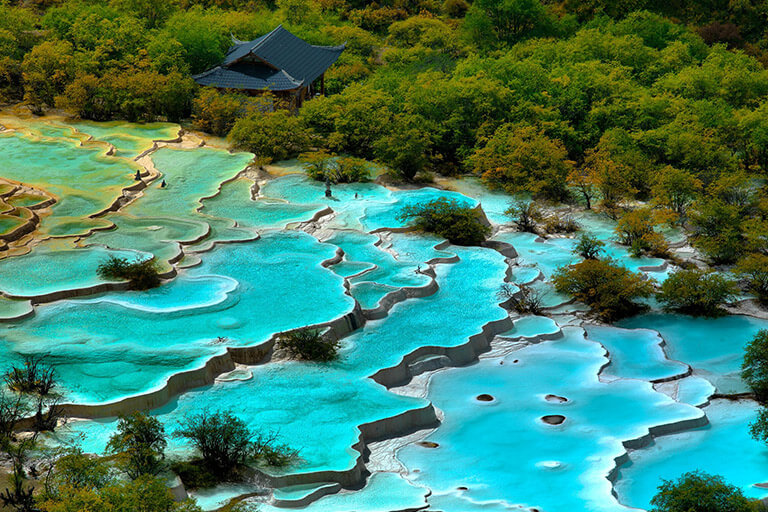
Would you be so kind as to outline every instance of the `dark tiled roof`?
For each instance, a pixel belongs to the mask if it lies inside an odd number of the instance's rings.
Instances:
[[[254,40],[245,42],[237,40],[233,38],[233,45],[228,50],[222,65],[227,65],[232,63],[249,54],[252,48],[257,45],[272,33],[271,32]]]
[[[219,66],[193,77],[198,84],[220,88],[235,89],[249,89],[254,90],[267,89],[275,91],[280,91],[296,89],[302,85],[303,81],[295,79],[281,70],[275,70],[264,64],[251,62],[240,62],[227,67]]]
[[[280,25],[271,32],[252,41],[244,42],[237,41],[229,50],[222,65],[226,67],[232,65],[250,54],[285,72],[295,79],[310,84],[338,59],[346,45],[328,47],[311,45],[291,33]]]

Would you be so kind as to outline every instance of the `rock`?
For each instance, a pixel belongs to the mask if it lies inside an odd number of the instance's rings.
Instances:
[[[548,461],[543,461],[536,463],[536,467],[552,470],[560,469],[564,466],[561,462],[552,460],[546,460]]]
[[[494,396],[487,394],[481,394],[476,397],[477,402],[478,401],[485,402],[489,402],[494,400]]]
[[[545,396],[545,400],[549,402],[560,403],[565,403],[569,401],[566,397],[564,397],[552,394],[548,394]]]
[[[417,444],[423,447],[432,449],[440,447],[439,446],[439,444],[434,442],[426,441],[422,441],[418,443]]]
[[[565,421],[566,417],[562,415],[546,415],[540,419],[545,423],[551,425],[560,425]]]

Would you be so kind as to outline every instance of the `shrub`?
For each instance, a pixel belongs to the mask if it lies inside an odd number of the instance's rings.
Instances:
[[[8,388],[16,392],[31,395],[31,403],[25,399],[24,401],[33,408],[34,416],[34,428],[37,432],[54,430],[62,413],[59,403],[61,396],[53,390],[56,386],[55,372],[53,368],[45,362],[44,357],[35,355],[27,355],[22,366],[14,366],[3,375]],[[0,406],[0,423],[5,423],[21,410],[18,403],[14,407],[10,401],[4,401]]]
[[[746,245],[742,233],[743,215],[737,207],[716,199],[711,199],[697,205],[690,218],[692,229],[692,244],[716,264],[727,264],[735,262],[744,254]]]
[[[762,403],[768,402],[768,330],[760,330],[746,346],[742,366],[741,376],[755,394],[757,400]]]
[[[221,476],[214,470],[205,465],[202,460],[195,460],[193,461],[177,461],[172,463],[170,467],[173,472],[181,479],[187,489],[201,489],[214,487],[222,481]]]
[[[540,220],[542,216],[539,208],[534,202],[518,200],[510,204],[510,205],[504,213],[511,217],[513,222],[519,230],[525,232],[536,233],[536,221]]]
[[[190,502],[176,503],[172,494],[162,478],[144,475],[137,479],[130,481],[113,480],[101,488],[77,488],[64,486],[61,493],[54,498],[47,499],[42,504],[42,509],[48,512],[93,511],[102,510],[174,512],[199,512],[200,508]]]
[[[273,433],[252,432],[244,422],[228,411],[220,411],[213,413],[205,410],[201,413],[186,417],[183,426],[173,435],[190,440],[202,456],[202,464],[222,481],[250,460],[267,464],[274,463],[284,465],[295,459],[298,453],[284,445],[278,445],[276,441],[277,435]],[[196,476],[206,480],[211,474],[197,471]]]
[[[278,432],[271,431],[266,433],[258,433],[255,437],[253,443],[253,455],[254,459],[269,466],[276,467],[284,467],[295,461],[299,455],[298,451],[293,449],[286,445],[278,443]]]
[[[186,417],[181,428],[174,433],[175,436],[188,439],[198,449],[207,468],[225,475],[229,475],[238,467],[244,464],[250,456],[251,445],[254,434],[250,432],[245,423],[230,412],[214,412],[204,411],[198,414]]]
[[[300,155],[300,161],[305,164],[305,168],[308,176],[313,179],[319,181],[324,182],[328,180],[333,183],[342,183],[363,182],[369,180],[369,165],[365,160],[353,157],[341,157],[334,159],[333,155],[323,150]]]
[[[119,258],[111,255],[108,259],[100,264],[97,270],[98,274],[101,278],[107,280],[113,279],[128,280],[132,290],[144,290],[156,287],[160,285],[160,277],[155,263],[153,259],[140,260],[130,261],[125,258]]]
[[[357,9],[349,11],[348,15],[351,22],[364,29],[374,32],[382,32],[394,22],[399,20],[406,19],[408,15],[404,9],[387,6],[378,7],[375,3],[372,5],[368,5],[363,9]]]
[[[339,157],[336,162],[335,182],[338,183],[364,182],[369,180],[370,176],[370,166],[365,160],[354,157]]]
[[[337,358],[338,354],[339,342],[331,339],[326,339],[318,329],[301,329],[280,334],[276,342],[279,347],[287,350],[291,357],[303,360],[328,362]]]
[[[609,321],[633,314],[648,307],[637,302],[638,299],[650,297],[654,291],[652,282],[645,280],[642,274],[632,272],[609,261],[588,259],[569,267],[562,267],[556,273],[553,279],[557,292],[568,294],[590,306],[602,319]]]
[[[747,512],[755,510],[749,500],[744,497],[740,489],[725,482],[722,477],[708,474],[698,471],[683,474],[677,481],[666,480],[659,486],[658,491],[651,501],[653,507],[652,512]]]
[[[571,215],[560,215],[556,214],[546,218],[544,226],[544,230],[549,234],[566,233],[574,233],[580,230],[580,226]]]
[[[4,393],[0,393],[0,446],[13,437],[17,425],[28,413],[27,405],[21,396]]]
[[[469,5],[466,0],[445,0],[442,7],[444,13],[449,16],[453,18],[462,18],[466,13],[469,8]]]
[[[737,290],[735,284],[730,280],[714,272],[695,269],[674,271],[662,284],[658,296],[659,301],[667,308],[694,315],[716,316],[722,314],[721,306],[733,298]]]
[[[134,479],[144,474],[157,475],[162,467],[163,453],[167,443],[163,426],[157,419],[140,412],[136,412],[128,416],[121,416],[118,421],[117,432],[110,437],[107,447],[108,451],[123,454],[126,458],[126,471],[130,477]]]
[[[646,208],[641,208],[629,212],[625,214],[620,218],[615,230],[621,243],[630,247],[630,252],[635,256],[640,256],[646,254],[662,257],[666,256],[668,252],[668,246],[663,236],[654,230],[656,222],[650,209]]]
[[[21,393],[27,393],[39,395],[48,395],[52,390],[55,385],[55,373],[53,368],[45,362],[43,357],[35,355],[26,355],[22,366],[13,366],[4,374],[4,379],[9,388],[14,391]]]
[[[598,259],[600,252],[602,252],[605,244],[595,236],[584,233],[580,237],[578,242],[574,249],[574,253],[585,259]]]
[[[542,299],[540,291],[534,288],[528,286],[522,285],[517,289],[512,285],[505,283],[497,294],[497,297],[502,300],[508,300],[512,309],[521,314],[531,314],[538,315],[542,310]]]
[[[746,280],[748,289],[757,296],[758,300],[764,304],[768,303],[768,256],[758,253],[747,256],[740,260],[736,266],[735,271],[737,275]]]
[[[402,221],[413,220],[416,228],[422,231],[436,234],[458,245],[480,245],[490,233],[491,229],[481,221],[479,213],[465,204],[461,204],[453,199],[440,198],[421,205],[410,205],[403,208],[397,218]]]
[[[102,459],[92,455],[84,454],[80,448],[70,448],[61,456],[57,458],[45,483],[45,497],[55,499],[68,489],[99,489],[109,484],[109,468]]]

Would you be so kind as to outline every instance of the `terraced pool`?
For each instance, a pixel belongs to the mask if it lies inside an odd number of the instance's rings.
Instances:
[[[192,492],[210,511],[246,494],[264,510],[350,511],[441,510],[622,510],[647,508],[660,480],[697,468],[723,474],[753,497],[767,496],[768,453],[746,433],[757,404],[710,397],[745,391],[738,374],[743,346],[768,321],[742,316],[702,319],[653,311],[612,326],[584,321],[582,307],[555,293],[549,280],[558,267],[576,262],[573,237],[541,237],[512,230],[504,211],[510,198],[471,179],[440,182],[445,188],[391,189],[372,183],[333,186],[332,197],[291,163],[268,172],[250,167],[253,155],[230,152],[170,124],[70,123],[61,119],[25,119],[4,115],[0,146],[8,163],[0,173],[0,236],[32,219],[34,230],[0,246],[0,360],[11,365],[29,354],[44,354],[55,367],[71,421],[45,441],[54,446],[80,439],[85,450],[102,453],[119,414],[140,408],[158,417],[172,433],[187,414],[205,409],[231,410],[252,428],[278,431],[281,440],[300,451],[301,461],[286,469],[257,468],[269,477]],[[436,237],[410,232],[398,215],[402,207],[445,196],[484,210],[494,230],[492,247],[454,247]],[[279,359],[271,349],[274,334],[305,326],[328,328],[341,340],[339,360],[321,364]],[[98,277],[96,267],[110,255],[129,259],[155,257],[166,281],[158,288],[141,293]],[[576,216],[583,229],[606,241],[606,254],[632,270],[662,281],[669,271],[663,259],[635,258],[612,240],[612,222],[594,214]],[[528,284],[545,293],[544,310],[539,316],[521,316],[501,308],[499,290],[506,283],[513,288]],[[189,454],[191,447],[171,437],[169,456]],[[681,242],[679,233],[670,233],[671,243]]]

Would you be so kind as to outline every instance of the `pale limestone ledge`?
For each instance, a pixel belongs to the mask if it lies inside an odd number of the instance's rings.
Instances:
[[[707,425],[709,421],[703,409],[701,415],[695,418],[654,425],[647,427],[646,433],[636,438],[621,441],[625,451],[614,459],[614,466],[605,477],[613,484],[617,481],[619,468],[629,460],[629,452],[652,444],[654,438],[678,433]],[[397,458],[396,453],[400,448],[423,440],[436,430],[432,428],[415,432],[407,437],[390,439],[370,446],[371,454],[368,466],[370,471],[383,471],[396,472],[405,475],[408,471]],[[447,370],[446,364],[439,367],[425,371],[420,375],[415,376],[402,386],[389,389],[393,392],[406,396],[427,398],[430,381],[437,372]],[[492,350],[479,358],[502,358],[529,345],[547,340],[545,335],[520,341],[504,343],[500,337],[494,340]],[[660,379],[653,381],[654,387],[690,376],[692,370],[689,366],[687,371],[667,379]],[[599,380],[603,369],[610,364],[610,353],[601,345],[608,360],[598,371]],[[665,341],[659,334],[659,345],[663,348],[664,357],[669,357],[664,349]],[[436,408],[437,417],[442,420],[443,412]],[[700,408],[710,404],[708,399]],[[612,486],[611,492],[616,497],[615,491]]]

